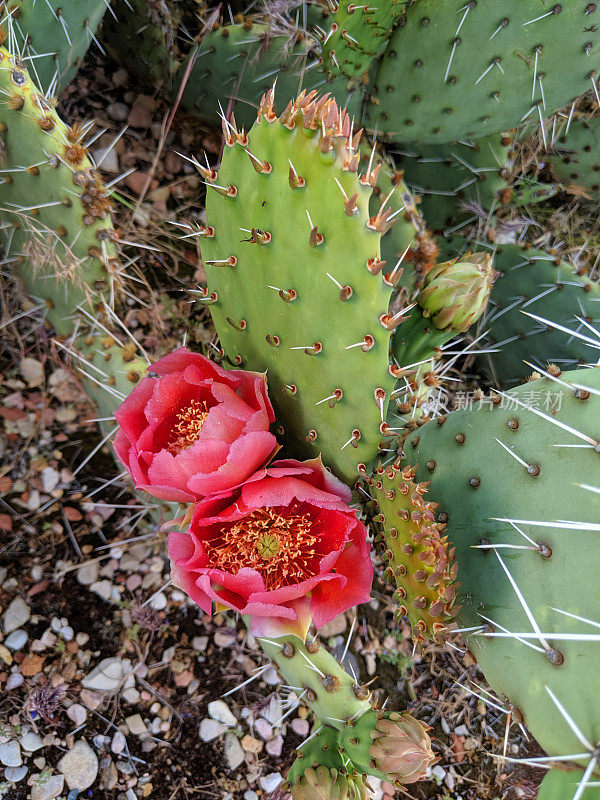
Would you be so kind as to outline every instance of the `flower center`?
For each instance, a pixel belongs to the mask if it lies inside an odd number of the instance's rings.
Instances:
[[[313,523],[309,514],[300,514],[298,508],[284,509],[265,507],[256,510],[241,520],[222,528],[217,537],[204,543],[211,567],[235,575],[243,567],[253,568],[262,575],[267,591],[301,582],[314,574],[313,563],[315,556],[319,556],[317,544],[320,538],[312,533]]]
[[[197,440],[199,436],[203,425],[209,413],[206,403],[204,401],[192,400],[188,406],[177,412],[176,417],[176,421],[171,431],[167,447],[168,451],[175,455],[192,446]]]

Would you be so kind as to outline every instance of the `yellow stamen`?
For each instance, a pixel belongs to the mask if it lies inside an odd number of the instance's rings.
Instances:
[[[317,544],[320,538],[311,532],[313,524],[309,514],[300,514],[297,508],[283,509],[264,507],[256,510],[243,519],[223,527],[215,538],[204,543],[211,567],[235,574],[243,567],[253,568],[262,575],[267,591],[298,583],[314,574],[314,558],[319,555]]]
[[[192,446],[197,440],[199,436],[203,425],[209,413],[206,403],[203,401],[192,400],[188,406],[177,413],[176,418],[176,422],[171,432],[167,448],[172,454],[176,455],[182,451]]]

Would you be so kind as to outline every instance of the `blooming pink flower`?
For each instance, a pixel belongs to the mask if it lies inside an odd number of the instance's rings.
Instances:
[[[277,441],[268,428],[275,418],[268,396],[265,375],[239,370],[225,370],[205,357],[181,347],[148,368],[159,377],[144,377],[121,405],[115,415],[120,428],[114,443],[115,451],[132,477],[137,488],[146,490],[157,498],[169,501],[194,502],[212,493],[225,491],[239,485],[257,469],[267,463],[277,450]]]
[[[252,617],[252,632],[265,632],[272,619],[303,637],[312,619],[318,628],[345,610],[369,599],[373,573],[366,529],[347,504],[351,498],[351,491],[323,468],[321,460],[302,462],[292,460],[278,461],[255,473],[238,489],[205,499],[195,507],[188,531],[172,531],[168,537],[174,583],[185,592],[207,613],[211,613],[212,601]]]

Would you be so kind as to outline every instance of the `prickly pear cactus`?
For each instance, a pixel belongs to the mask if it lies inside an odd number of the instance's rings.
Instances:
[[[6,249],[5,257],[13,264],[32,295],[45,301],[48,306],[47,318],[61,336],[72,331],[74,315],[81,306],[93,317],[103,292],[109,301],[118,284],[120,267],[115,252],[116,234],[112,227],[108,195],[99,175],[88,158],[83,141],[87,129],[78,126],[70,128],[63,124],[51,105],[40,93],[23,66],[23,62],[4,48],[0,48],[0,88],[6,97],[0,109],[0,125],[5,149],[0,196],[4,224],[2,232]]]
[[[440,145],[406,145],[397,157],[397,166],[404,171],[404,178],[410,190],[421,199],[419,209],[432,229],[439,230],[452,227],[473,217],[473,208],[475,204],[485,211],[492,211],[502,203],[502,192],[507,186],[506,180],[509,160],[510,137],[500,134],[494,134],[477,141]]]
[[[182,99],[182,106],[191,112],[198,112],[207,120],[219,122],[219,102],[226,113],[231,102],[237,123],[249,127],[256,118],[256,111],[262,96],[277,82],[277,93],[282,108],[303,89],[310,90],[318,86],[322,90],[331,92],[336,99],[350,114],[358,117],[361,99],[359,88],[349,85],[345,77],[338,78],[325,85],[323,74],[317,69],[307,70],[308,62],[316,64],[316,56],[311,54],[309,41],[303,38],[295,44],[288,35],[271,36],[269,25],[249,20],[243,23],[219,27],[209,32],[182,65],[174,80],[174,86],[178,87],[188,69],[190,60],[194,60]]]
[[[596,684],[600,666],[600,648],[598,638],[600,599],[598,535],[600,520],[600,366],[534,381],[434,421],[425,424],[405,442],[406,459],[412,464],[418,464],[417,479],[431,481],[430,497],[439,503],[438,520],[446,522],[459,566],[459,624],[476,659],[495,692],[510,699],[539,743],[550,756],[575,756],[586,767],[600,738],[600,706]]]
[[[73,78],[80,62],[93,42],[97,42],[96,33],[99,25],[107,11],[108,3],[103,0],[78,0],[72,3],[61,0],[10,0],[3,0],[0,4],[0,16],[2,27],[8,36],[9,47],[22,55],[35,56],[28,63],[38,86],[48,96],[59,93]]]
[[[454,560],[454,549],[450,546],[445,530],[445,523],[436,521],[435,514],[436,504],[425,499],[428,483],[415,483],[415,471],[410,467],[402,468],[396,463],[385,468],[380,464],[367,482],[373,501],[373,522],[383,545],[389,576],[396,581],[398,587],[394,596],[399,605],[398,612],[400,616],[408,616],[413,628],[413,640],[422,644],[426,639],[437,640],[442,639],[448,624],[456,615],[457,609],[454,603],[456,597],[458,564]]]
[[[600,132],[597,118],[593,117],[577,116],[571,122],[566,132],[558,138],[548,158],[552,172],[556,179],[567,185],[574,184],[586,190],[593,199],[598,198],[600,191]]]
[[[375,5],[348,3],[343,1],[336,9],[322,47],[324,64],[333,75],[342,74],[354,79],[368,80],[368,73],[374,60],[383,53],[393,30],[394,21],[403,10],[407,0],[384,0]]]
[[[435,143],[455,141],[468,137],[480,138],[493,132],[514,128],[522,121],[547,116],[590,89],[598,77],[595,67],[600,51],[597,30],[600,8],[587,0],[571,0],[554,4],[533,0],[506,0],[500,7],[496,0],[447,0],[420,0],[408,6],[404,24],[396,27],[383,56],[366,111],[365,123],[393,141]]]
[[[166,0],[121,0],[117,3],[113,3],[113,15],[107,15],[102,28],[102,41],[117,60],[132,75],[144,85],[170,90],[175,70],[174,49],[179,21],[177,5]]]
[[[584,772],[577,769],[566,771],[558,769],[551,769],[544,777],[539,789],[537,800],[571,800],[576,797],[580,784],[584,778]],[[580,800],[598,800],[600,796],[600,784],[594,775],[586,777],[583,791],[579,796]]]
[[[492,290],[489,312],[481,326],[490,333],[482,342],[482,350],[489,351],[479,356],[479,362],[499,386],[511,387],[525,379],[536,368],[554,363],[564,370],[593,362],[597,359],[598,338],[589,327],[600,326],[600,286],[584,276],[577,275],[569,264],[545,252],[510,244],[497,246],[494,253],[494,265],[499,275]]]
[[[380,259],[380,237],[392,223],[384,206],[372,217],[367,210],[375,178],[369,171],[358,177],[358,137],[352,135],[350,118],[331,99],[302,94],[277,118],[270,93],[261,105],[260,120],[247,135],[227,127],[225,151],[218,176],[207,170],[207,225],[201,251],[206,268],[209,293],[213,293],[212,314],[223,349],[235,363],[252,370],[267,370],[271,395],[279,419],[285,430],[285,443],[296,456],[321,454],[328,465],[348,481],[355,480],[359,463],[366,464],[376,456],[394,379],[388,370],[389,337],[395,323],[387,314],[393,281],[387,279],[386,264]]]

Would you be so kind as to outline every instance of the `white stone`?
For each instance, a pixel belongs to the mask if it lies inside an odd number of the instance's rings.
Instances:
[[[281,701],[278,695],[273,695],[270,700],[268,705],[260,712],[260,716],[272,725],[273,725],[281,719],[282,713]]]
[[[27,642],[28,636],[27,632],[20,628],[8,635],[4,642],[5,646],[9,648],[10,650],[15,651],[21,650]]]
[[[153,610],[160,611],[165,609],[168,603],[167,598],[164,592],[160,592],[153,596],[149,604]]]
[[[279,786],[283,779],[280,773],[270,773],[260,778],[260,782],[261,786],[266,794],[269,794],[275,790]]]
[[[93,581],[90,586],[90,590],[99,596],[103,601],[108,602],[112,595],[112,584],[107,580]]]
[[[126,739],[123,733],[119,729],[114,735],[112,739],[111,746],[111,751],[115,754],[120,754],[125,749],[126,745]]]
[[[123,676],[122,661],[116,657],[111,657],[102,660],[92,672],[82,680],[82,684],[85,688],[100,691],[114,691],[120,686]]]
[[[232,732],[226,734],[224,742],[224,753],[229,769],[232,771],[238,768],[245,760],[244,752],[239,740]]]
[[[132,705],[137,703],[140,701],[141,697],[140,693],[137,689],[132,687],[133,688],[127,688],[122,692],[121,696],[123,700],[127,703]]]
[[[198,652],[204,652],[206,649],[208,644],[209,638],[208,636],[197,636],[192,639],[192,648]]]
[[[6,635],[21,627],[29,620],[31,613],[29,606],[24,601],[21,597],[16,597],[10,604],[6,610],[3,617],[3,628]]]
[[[20,687],[24,682],[24,676],[19,672],[15,672],[10,674],[6,682],[5,689],[8,691]]]
[[[10,782],[17,783],[23,779],[26,775],[29,769],[25,766],[21,766],[19,767],[9,767],[5,768],[4,773],[5,779]]]
[[[34,780],[31,791],[31,800],[53,800],[61,795],[64,785],[64,776],[62,775],[55,775],[45,778],[40,775],[34,776]]]
[[[62,627],[59,632],[62,639],[67,642],[72,640],[74,637],[74,632],[72,627],[67,625]]]
[[[208,713],[211,718],[229,727],[233,727],[237,724],[237,720],[223,700],[216,700],[208,703]]]
[[[209,718],[205,718],[201,722],[199,731],[202,741],[207,742],[214,740],[228,730],[227,726],[215,720]]]
[[[76,726],[82,725],[87,719],[87,711],[85,707],[78,703],[73,703],[67,710],[67,716],[74,722]]]
[[[91,563],[84,564],[77,570],[77,581],[82,585],[89,586],[97,581],[99,569],[99,564],[96,562],[89,562]]]
[[[21,766],[22,762],[21,748],[19,742],[14,739],[6,743],[0,745],[0,763],[7,767],[17,767]]]
[[[439,765],[435,765],[431,771],[434,778],[438,784],[443,780],[446,774],[446,770]]]
[[[77,643],[80,647],[84,647],[88,642],[90,638],[89,634],[84,632],[77,632],[75,639]]]
[[[260,718],[256,720],[255,725],[256,732],[260,735],[262,739],[266,741],[273,737],[273,728],[265,719]]]
[[[23,734],[20,740],[22,748],[29,753],[35,752],[43,747],[43,740],[37,733],[30,731]]]
[[[248,789],[244,794],[244,800],[259,800],[259,795],[255,792],[252,790]]]
[[[118,156],[114,147],[108,148],[100,148],[93,151],[93,156],[96,164],[101,164],[102,171],[103,171],[115,174],[119,172]]]
[[[69,789],[75,789],[80,792],[91,786],[96,778],[98,771],[98,758],[96,754],[85,740],[81,739],[76,742],[69,752],[64,755],[58,763],[58,769],[64,776]]]
[[[131,734],[139,736],[142,736],[148,733],[148,730],[140,714],[137,714],[126,717],[125,721],[128,727]]]
[[[51,466],[46,466],[42,471],[42,480],[44,491],[48,492],[52,492],[56,487],[60,479],[60,473]]]
[[[281,679],[279,676],[275,667],[271,665],[262,675],[262,680],[268,685],[276,685],[280,683]]]

